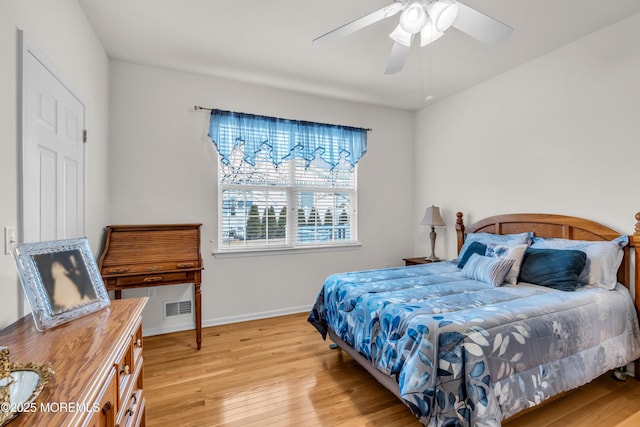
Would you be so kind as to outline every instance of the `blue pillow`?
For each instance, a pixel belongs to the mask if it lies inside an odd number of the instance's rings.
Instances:
[[[579,250],[585,252],[587,256],[585,266],[579,277],[579,281],[581,285],[588,285],[605,288],[610,290],[615,288],[617,281],[617,273],[623,258],[624,253],[623,248],[629,243],[629,239],[627,235],[623,235],[611,241],[593,241],[569,240],[558,238],[534,238],[531,248],[546,249],[564,249]]]
[[[528,248],[525,253],[520,272],[519,281],[548,287],[564,291],[573,291],[579,284],[579,277],[586,263],[586,255],[584,251],[576,250],[540,249]]]
[[[469,259],[474,253],[480,255],[485,255],[488,246],[479,242],[472,242],[462,256],[459,261],[457,267],[461,269],[463,268]]]

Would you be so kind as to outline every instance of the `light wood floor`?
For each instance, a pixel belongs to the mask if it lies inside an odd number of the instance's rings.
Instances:
[[[414,426],[421,426],[403,403],[374,380],[344,352],[330,349],[311,325],[306,322],[306,313],[203,329],[203,342],[201,351],[195,350],[195,333],[191,331],[148,337],[144,340],[144,392],[147,400],[146,419],[147,426]],[[505,427],[579,426],[607,427],[640,427],[640,382],[631,378],[625,382],[618,382],[605,375],[590,384],[536,410],[504,424]]]

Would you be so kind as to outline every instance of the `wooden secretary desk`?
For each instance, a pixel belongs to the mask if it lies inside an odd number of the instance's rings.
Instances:
[[[200,250],[200,224],[157,224],[153,225],[107,225],[104,247],[99,262],[99,268],[107,291],[115,291],[115,299],[121,299],[121,290],[126,289],[188,283],[194,283],[196,338],[197,349],[201,350],[201,273],[203,266]]]

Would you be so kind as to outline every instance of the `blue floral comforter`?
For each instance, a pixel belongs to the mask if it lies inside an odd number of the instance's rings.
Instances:
[[[327,277],[308,319],[325,338],[329,329],[364,356],[378,369],[396,379],[402,399],[425,426],[499,426],[502,420],[526,408],[534,406],[551,396],[587,383],[611,369],[625,365],[640,356],[638,321],[631,298],[626,288],[619,284],[611,291],[598,288],[583,288],[573,292],[563,292],[539,286],[523,284],[498,287],[463,277],[453,261],[415,266],[338,274]]]

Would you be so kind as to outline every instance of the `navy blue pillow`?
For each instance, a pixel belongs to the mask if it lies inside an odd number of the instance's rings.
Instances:
[[[462,269],[467,262],[474,253],[484,256],[488,245],[483,244],[479,242],[472,242],[462,255],[458,263],[457,267]]]
[[[540,285],[564,291],[573,291],[578,285],[578,279],[586,263],[586,253],[579,250],[565,250],[528,248],[525,253],[522,263],[519,277],[519,281]]]

